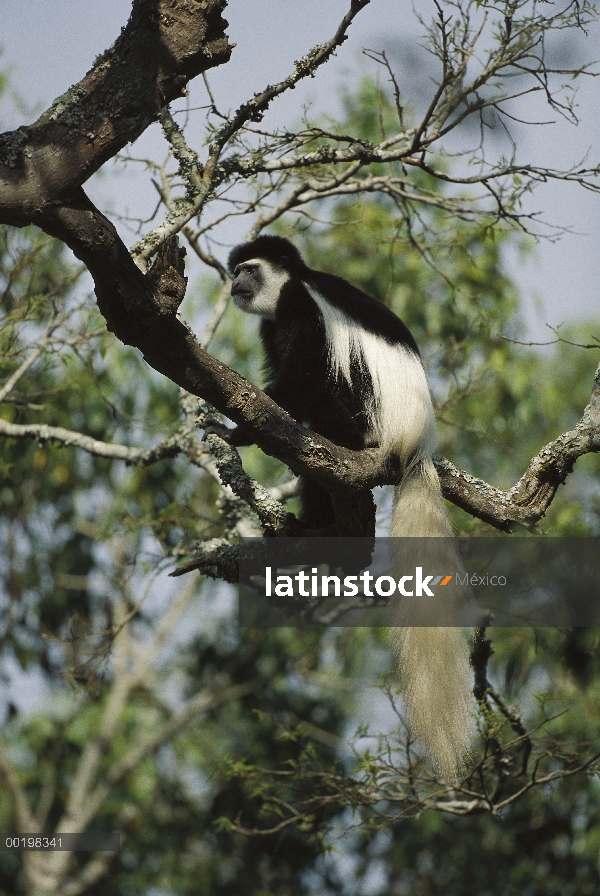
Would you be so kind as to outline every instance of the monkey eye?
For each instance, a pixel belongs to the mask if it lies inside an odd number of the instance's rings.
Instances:
[[[234,276],[237,277],[241,272],[245,271],[249,273],[255,272],[258,268],[258,264],[250,264],[245,262],[236,266],[234,270]]]

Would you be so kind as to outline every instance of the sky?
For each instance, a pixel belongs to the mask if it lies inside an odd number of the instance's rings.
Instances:
[[[131,0],[3,0],[0,27],[0,68],[9,74],[28,111],[10,101],[0,102],[0,131],[32,121],[56,97],[84,75],[97,55],[112,43],[128,19]],[[545,325],[598,314],[600,240],[597,231],[600,196],[571,185],[549,184],[533,196],[531,210],[540,211],[545,220],[573,231],[556,242],[541,241],[532,259],[510,258],[511,273],[521,288],[529,338],[545,340],[552,337]],[[217,103],[223,110],[233,109],[254,93],[289,74],[295,61],[316,43],[330,38],[347,8],[349,0],[232,0],[225,12],[230,40],[237,44],[230,64],[208,72]],[[269,122],[288,122],[300,117],[304,103],[335,115],[339,87],[349,84],[367,65],[361,49],[390,49],[399,69],[401,90],[418,95],[419,41],[422,31],[409,0],[372,0],[351,26],[350,38],[314,80],[308,79],[272,111]],[[580,79],[579,108],[581,122],[577,128],[562,123],[517,129],[520,158],[557,167],[600,159],[600,79]],[[127,168],[126,182],[112,175],[110,166],[87,186],[92,200],[109,213],[144,217],[151,211],[157,198],[140,169]],[[136,156],[161,158],[166,150],[158,126],[153,125],[132,149]],[[600,55],[600,30],[595,28],[579,50],[588,60]],[[205,102],[201,79],[197,79],[190,98],[191,104]],[[435,6],[421,0],[415,4],[421,15],[429,17]],[[129,245],[136,241],[136,235],[121,222],[120,230]],[[244,233],[233,233],[230,244],[244,237]]]

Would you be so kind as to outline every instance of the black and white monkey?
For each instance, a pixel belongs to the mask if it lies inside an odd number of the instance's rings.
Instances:
[[[404,473],[396,489],[390,536],[452,536],[432,456],[436,438],[436,426],[429,389],[417,346],[408,328],[393,312],[340,277],[307,268],[294,244],[279,236],[261,236],[234,249],[229,257],[233,300],[242,311],[261,316],[260,333],[266,360],[267,394],[298,421],[340,446],[356,449],[377,445],[384,458],[397,455]],[[447,779],[456,779],[471,741],[469,651],[466,639],[454,628],[415,627],[395,629],[395,639],[413,734],[424,743],[436,768]],[[329,492],[306,479],[303,486],[301,519],[308,525],[319,528],[335,521]],[[250,443],[241,428],[231,431],[230,442],[239,445]]]
[[[307,268],[295,246],[279,236],[264,236],[233,249],[228,264],[234,278],[231,293],[238,308],[261,317],[260,333],[265,355],[266,393],[296,419],[340,446],[357,449],[378,444],[385,457],[396,454],[412,477],[421,480],[425,473],[437,506],[441,501],[437,477],[431,465],[431,453],[435,440],[435,424],[429,391],[415,341],[407,327],[389,309],[340,278]],[[328,491],[307,481],[304,485],[301,519],[317,529],[335,521]],[[429,534],[430,527],[421,519],[419,532],[414,531],[415,517],[409,510],[410,528],[406,527],[407,515],[399,506],[393,516],[392,535]],[[445,513],[441,512],[437,534],[450,534]],[[242,430],[232,432],[232,440],[236,445],[248,441]]]

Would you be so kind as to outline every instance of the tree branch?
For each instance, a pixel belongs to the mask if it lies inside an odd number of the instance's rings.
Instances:
[[[222,179],[220,161],[222,151],[233,137],[238,134],[248,121],[259,122],[273,100],[284,92],[294,89],[297,83],[308,76],[312,76],[320,66],[327,62],[336,49],[347,39],[347,30],[358,13],[369,4],[371,0],[351,0],[350,9],[341,22],[334,36],[326,43],[317,45],[296,63],[294,72],[276,85],[271,85],[238,108],[232,117],[214,135],[209,146],[207,159],[200,174],[195,162],[190,166],[191,153],[178,129],[171,126],[166,115],[163,122],[169,139],[175,150],[188,187],[188,201],[171,211],[162,223],[131,248],[132,254],[142,269],[147,261],[166,238],[179,232],[188,221],[199,213],[208,196]]]
[[[11,797],[14,808],[16,825],[19,833],[36,833],[39,829],[37,823],[28,803],[25,790],[20,785],[16,771],[6,751],[3,741],[0,738],[0,774]]]
[[[383,464],[375,449],[356,452],[344,449],[303,428],[258,389],[206,353],[176,313],[186,288],[182,259],[174,239],[167,239],[147,275],[136,266],[112,224],[95,208],[78,184],[111,152],[144,127],[151,107],[154,117],[190,76],[228,57],[230,50],[222,35],[221,0],[170,0],[168,7],[172,14],[173,4],[181,18],[176,29],[167,28],[165,0],[136,0],[130,21],[122,37],[70,96],[71,105],[58,103],[30,129],[15,133],[26,136],[29,156],[20,145],[16,156],[11,141],[0,143],[7,183],[0,208],[0,216],[20,224],[31,222],[65,242],[92,272],[99,307],[111,329],[123,343],[136,346],[151,366],[190,393],[205,399],[246,430],[260,448],[286,463],[296,473],[308,476],[328,488],[341,503],[355,500],[375,485],[399,481],[402,472],[397,465]],[[437,462],[445,496],[469,512],[503,530],[516,523],[530,526],[544,514],[558,487],[581,454],[598,450],[597,398],[593,398],[577,428],[541,450],[519,482],[506,493],[455,469],[447,460]],[[240,108],[215,137],[211,166],[228,139],[250,120],[260,115],[274,98],[321,64],[345,38],[345,31],[366,0],[355,0],[331,42],[315,48],[297,65],[295,73]],[[363,163],[403,158],[414,144],[415,130],[405,133],[405,148],[392,148],[398,134],[375,147],[354,144],[344,151],[325,147],[301,157],[238,165],[246,175],[261,170],[336,161]],[[207,171],[202,172],[169,115],[162,118],[182,165],[190,167],[188,186],[204,189]],[[66,128],[75,107],[87,125],[97,128],[102,151],[93,142],[85,164],[68,155],[81,144],[81,128],[68,137]],[[32,425],[18,428],[4,421],[3,434],[76,443],[72,432]],[[55,180],[35,148],[43,132],[48,140],[53,133],[57,142],[56,159],[61,171],[69,170],[69,184]],[[79,445],[97,453],[145,462],[135,449],[102,445],[79,435]],[[122,56],[129,44],[158,54],[136,74]],[[131,78],[123,87],[125,99],[112,96],[115,72]],[[343,175],[331,182],[332,193],[356,187]],[[208,58],[201,42],[214,39],[220,55]],[[175,454],[180,448],[169,439],[153,451]],[[231,158],[222,164],[232,173],[239,163]],[[18,213],[9,205],[18,185]],[[422,160],[406,157],[406,163],[424,166]],[[133,103],[134,115],[124,99]],[[156,13],[146,21],[149,9]],[[465,43],[465,54],[473,50]]]
[[[172,458],[185,451],[180,432],[150,449],[141,449],[120,444],[104,442],[78,432],[44,424],[14,424],[0,418],[0,435],[10,438],[34,440],[39,443],[55,442],[65,447],[73,446],[81,449],[92,455],[108,459],[122,460],[129,464],[147,466],[165,458]]]
[[[585,454],[600,452],[600,364],[596,371],[590,400],[584,411],[581,419],[575,428],[547,444],[530,462],[526,471],[516,484],[506,491],[499,490],[485,482],[459,470],[446,459],[436,459],[436,467],[444,496],[471,514],[500,529],[509,531],[515,523],[531,527],[544,516],[558,489],[572,471],[576,460]]]
[[[182,94],[188,81],[208,68],[228,62],[232,49],[224,33],[227,23],[220,17],[225,4],[222,0],[134,0],[129,22],[111,48],[97,58],[93,67],[82,80],[57,99],[34,124],[0,136],[0,220],[20,226],[30,222],[31,211],[42,209],[71,193],[129,142],[134,141],[157,118],[162,107]]]

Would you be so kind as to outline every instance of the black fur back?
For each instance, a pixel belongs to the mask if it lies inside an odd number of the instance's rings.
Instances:
[[[405,346],[419,356],[419,351],[415,341],[408,328],[398,316],[383,304],[339,277],[318,271],[307,269],[305,281],[327,300],[355,321],[359,327],[381,337],[393,345],[397,344]]]

